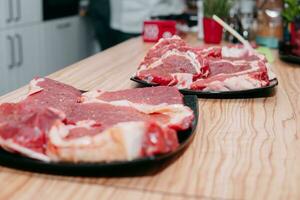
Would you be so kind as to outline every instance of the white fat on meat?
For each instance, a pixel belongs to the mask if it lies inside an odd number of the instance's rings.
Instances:
[[[204,48],[201,50],[203,55],[204,54],[205,54],[212,51],[216,48],[217,48],[219,47],[212,46],[210,46],[212,47]]]
[[[50,160],[51,159],[47,156],[43,154],[33,151],[32,150],[22,146],[14,142],[12,139],[4,140],[0,137],[0,146],[4,149],[11,152],[17,152],[28,157],[39,160],[46,162],[49,162]]]
[[[271,64],[267,63],[266,62],[266,66],[268,74],[269,80],[272,80],[276,78],[276,74],[273,72],[273,68]]]
[[[101,96],[105,91],[100,90],[96,89],[94,90],[93,90],[85,92],[82,94],[80,100],[81,98],[81,102],[85,102],[95,100],[97,100],[97,97]]]
[[[245,56],[246,54],[247,56],[249,52],[250,51],[245,48],[239,48],[233,47],[233,48],[225,46],[223,46],[221,52],[222,57],[223,57],[240,58]]]
[[[258,59],[258,60],[262,61],[266,63],[267,60],[266,59],[264,55],[259,53],[256,51],[251,51],[248,49],[244,47],[240,48],[236,47],[233,47],[223,46],[221,52],[222,57],[233,58],[241,58],[241,59],[246,56],[250,56],[255,55]]]
[[[38,85],[39,82],[42,82],[46,79],[42,78],[38,78],[31,80],[28,87],[28,92],[20,97],[17,101],[14,102],[19,102],[26,99],[27,97],[31,95],[39,92],[43,90],[43,88],[39,86]]]
[[[138,69],[140,71],[148,69],[148,66],[144,64],[142,65],[140,65]],[[137,74],[136,72],[135,75]]]
[[[170,40],[170,41],[174,39],[182,39],[179,37],[180,36],[174,35],[170,38],[163,38],[159,39],[159,41],[155,44],[154,45],[151,49],[156,49],[156,47],[164,41],[166,40]]]
[[[42,82],[46,79],[42,78],[36,78],[38,79],[34,79],[30,81],[29,85],[29,89],[28,96],[32,95],[33,94],[43,90],[44,89],[39,86],[38,85],[39,82]]]
[[[81,121],[81,124],[71,125],[66,125],[62,123],[58,124],[51,129],[49,133],[49,140],[50,144],[48,146],[47,153],[52,160],[57,161],[69,161],[76,162],[80,161],[91,162],[105,161],[126,160],[132,160],[141,156],[141,152],[143,140],[146,130],[146,126],[145,122],[125,122],[119,123],[93,136],[84,135],[84,136],[72,139],[65,139],[71,129],[83,127],[86,128]]]
[[[225,87],[223,82],[219,81],[215,81],[211,82],[208,84],[207,85],[203,90],[204,91],[228,91],[230,90],[226,87]]]
[[[243,75],[241,76],[235,76],[228,79],[224,80],[224,85],[230,90],[245,90],[250,89],[257,88],[262,86],[261,81],[252,78],[247,75]]]
[[[197,56],[194,52],[190,51],[187,51],[187,53],[188,57],[187,57],[190,61],[194,67],[197,73],[200,73],[202,65],[200,63],[197,58]]]
[[[206,88],[202,91],[224,91],[241,90],[245,90],[249,89],[258,88],[266,85],[266,83],[250,77],[246,74],[245,75],[235,76],[229,78],[224,80],[225,81],[214,81],[208,84]]]
[[[191,88],[190,87],[191,83],[192,85],[193,79],[193,74],[187,73],[173,73],[172,75],[174,79],[177,82],[175,86],[179,89]]]

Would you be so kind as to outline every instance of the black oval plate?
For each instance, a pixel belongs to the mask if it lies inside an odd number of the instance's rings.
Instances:
[[[134,176],[147,175],[158,172],[160,170],[165,166],[166,162],[171,160],[171,158],[175,158],[176,155],[179,156],[192,140],[195,134],[195,130],[197,125],[198,119],[198,98],[194,95],[184,95],[184,104],[192,109],[194,112],[195,117],[191,128],[185,131],[181,131],[177,133],[180,145],[175,151],[165,154],[158,155],[154,156],[137,159],[130,161],[120,161],[105,163],[106,162],[92,163],[74,163],[52,162],[45,162],[28,158],[18,154],[8,152],[0,148],[0,163],[1,165],[13,168],[36,172],[62,175],[83,176]]]
[[[246,98],[261,97],[272,96],[274,91],[272,89],[279,84],[277,78],[273,78],[275,79],[270,80],[270,84],[267,86],[259,88],[250,89],[246,90],[230,91],[199,91],[187,89],[180,89],[179,91],[183,94],[192,95],[196,95],[201,98],[215,98],[219,99],[226,98]],[[130,79],[145,86],[157,86],[160,84],[155,84],[149,83],[136,77],[131,77]]]

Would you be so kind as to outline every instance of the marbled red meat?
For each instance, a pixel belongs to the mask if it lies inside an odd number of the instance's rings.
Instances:
[[[208,61],[208,65],[210,70],[210,73],[208,77],[210,77],[214,76],[218,74],[231,74],[240,72],[252,69],[248,62],[242,61],[238,61],[236,62],[228,60],[212,59]]]
[[[5,103],[0,105],[0,131],[1,145],[5,148],[9,149],[13,151],[18,151],[9,145],[12,144],[19,145],[37,153],[44,154],[45,152],[45,148],[46,134],[52,126],[56,121],[60,121],[64,119],[64,115],[58,111],[51,109],[46,108],[34,109],[30,107],[23,103]],[[23,151],[18,153],[24,153]]]
[[[79,121],[90,120],[95,121],[98,125],[101,131],[105,130],[105,129],[114,125],[121,122],[138,121],[149,121],[154,120],[149,115],[140,112],[133,108],[124,106],[116,106],[108,104],[102,103],[83,103],[77,105],[73,107],[67,119],[67,123],[74,124]]]
[[[215,91],[225,91],[240,90],[244,90],[256,88],[263,87],[268,85],[270,81],[269,80],[267,69],[264,63],[258,61],[253,67],[249,69],[245,69],[244,71],[234,71],[234,69],[231,71],[226,71],[221,73],[219,72],[205,79],[199,79],[192,83],[190,87],[194,90]]]
[[[0,105],[0,144],[2,148],[21,153],[26,156],[45,161],[67,161],[76,162],[81,161],[85,162],[108,161],[124,159],[130,160],[135,158],[169,152],[175,149],[178,145],[176,130],[184,130],[190,127],[194,116],[192,111],[187,107],[183,105],[183,98],[177,89],[169,87],[145,88],[132,89],[110,92],[94,91],[88,92],[82,95],[80,91],[72,87],[50,79],[39,78],[33,80],[30,84],[30,89],[26,98],[18,103],[6,103]]]
[[[122,107],[131,108],[139,112],[136,116],[143,114],[149,115],[161,124],[167,126],[176,130],[184,130],[190,127],[190,125],[193,119],[193,114],[191,110],[187,107],[183,105],[183,96],[175,87],[157,86],[159,87],[141,88],[130,89],[108,92],[98,90],[94,90],[87,92],[83,94],[81,99],[82,105],[86,104],[90,106],[99,106],[103,104],[102,106],[109,107],[105,104],[110,104],[112,106],[118,106]],[[111,107],[108,110],[115,108],[116,107]],[[88,109],[92,111],[94,109],[90,108]],[[111,116],[108,113],[107,116]],[[74,121],[78,121],[77,119]]]
[[[138,88],[132,89],[128,89],[116,91],[105,91],[103,92],[99,91],[99,93],[96,98],[101,100],[108,101],[112,101],[127,100],[134,103],[156,105],[164,103],[171,104],[183,104],[183,95],[176,88],[172,87],[158,86],[159,87]]]
[[[212,91],[225,90],[236,90],[251,89],[265,86],[269,84],[269,79],[273,79],[275,76],[271,71],[266,59],[263,55],[245,48],[241,45],[221,46],[203,48],[193,48],[188,45],[177,36],[169,39],[163,39],[151,48],[139,66],[135,76],[140,79],[150,83],[161,85],[177,87],[179,89],[186,89]],[[264,67],[258,66],[263,64]]]
[[[72,105],[76,104],[79,99],[82,93],[77,89],[69,85],[47,78],[37,78],[32,80],[30,84],[30,89],[29,94],[23,102],[29,107],[36,109],[39,107],[51,107],[62,111],[68,114]]]
[[[177,36],[170,38],[162,39],[153,47],[149,51],[139,66],[135,76],[150,83],[156,83],[162,85],[182,85],[181,79],[175,78],[184,74],[191,74],[188,81],[189,82],[199,77],[203,77],[207,76],[208,71],[208,67],[204,65],[203,57],[200,53],[201,49],[188,46],[182,39]]]

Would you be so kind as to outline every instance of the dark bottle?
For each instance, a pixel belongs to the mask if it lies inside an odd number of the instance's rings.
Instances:
[[[230,11],[229,13],[228,24],[235,30],[242,35],[242,25],[238,15],[238,5],[235,5]],[[225,39],[230,42],[233,43],[237,43],[239,42],[233,35],[228,32],[225,32]]]

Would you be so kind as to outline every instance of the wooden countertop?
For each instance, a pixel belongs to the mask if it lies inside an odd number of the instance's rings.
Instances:
[[[268,98],[219,100],[207,99],[199,99],[200,118],[196,136],[192,143],[182,156],[156,174],[139,177],[107,178],[62,177],[21,171],[0,167],[0,199],[79,199],[118,199],[122,200],[143,199],[168,199],[172,200],[193,199],[300,199],[300,86],[300,70],[299,66],[283,63],[276,56],[274,67],[279,79],[279,84],[276,95]],[[152,44],[144,44],[140,38],[135,38],[50,75],[51,78],[67,83],[84,90],[99,88],[106,90],[110,90],[136,87],[137,85],[128,79],[135,71],[137,66],[149,48]],[[26,89],[22,88],[0,98],[0,101],[12,101],[16,100],[25,93]],[[188,36],[187,41],[194,45],[199,43],[194,36]]]

